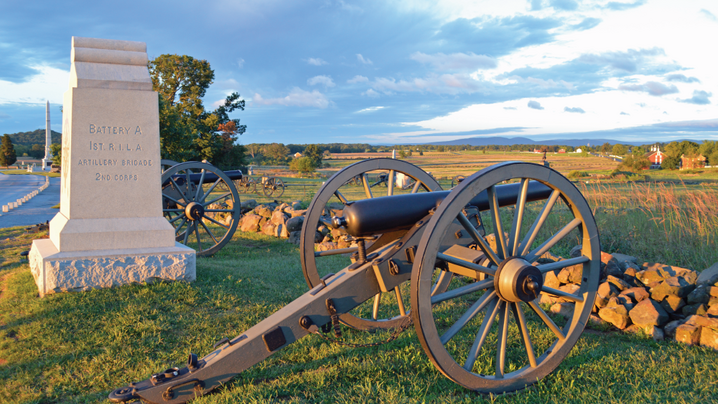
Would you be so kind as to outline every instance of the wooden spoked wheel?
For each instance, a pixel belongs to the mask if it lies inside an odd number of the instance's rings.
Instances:
[[[305,278],[310,288],[320,285],[322,276],[338,272],[353,262],[348,256],[357,253],[358,247],[350,247],[324,251],[315,251],[315,237],[319,227],[323,225],[329,227],[329,221],[334,214],[341,215],[340,211],[349,203],[369,198],[399,194],[439,191],[441,187],[432,177],[418,167],[404,161],[392,159],[370,159],[353,164],[341,170],[324,183],[315,196],[308,208],[301,232],[300,247],[301,262]],[[344,324],[357,329],[367,330],[395,328],[402,323],[408,312],[408,299],[409,289],[406,285],[392,291],[379,294],[340,318]],[[381,233],[366,239],[366,248],[367,254],[398,239],[400,235],[393,236],[388,234],[383,239]],[[412,189],[403,190],[394,186],[394,178],[398,172],[413,178],[415,185]],[[372,178],[380,177],[380,173],[388,176],[386,188],[372,188]],[[359,178],[360,186],[353,185],[354,178]]]
[[[161,159],[160,165],[163,173],[168,169],[175,165],[179,164],[179,163],[173,160],[165,159]]]
[[[262,186],[263,194],[267,197],[271,197],[278,198],[282,196],[285,190],[285,186],[283,182],[280,178],[276,177],[271,177],[267,178],[262,178]]]
[[[240,216],[241,205],[237,190],[232,180],[223,172],[210,164],[197,162],[186,162],[172,166],[162,174],[163,214],[174,227],[177,241],[196,249],[199,256],[213,255],[228,243],[236,230]]]
[[[588,204],[572,183],[553,169],[529,163],[509,162],[489,167],[463,180],[442,203],[430,220],[419,244],[412,272],[411,304],[413,318],[419,340],[433,363],[448,378],[469,389],[494,393],[514,391],[536,382],[554,370],[567,355],[581,334],[590,315],[599,281],[600,269],[600,249],[598,232]],[[488,198],[490,220],[485,221],[487,236],[482,236],[461,211],[483,192]],[[446,230],[458,223],[474,238],[474,254],[484,254],[470,261],[471,249],[461,245],[442,246]],[[557,273],[564,268],[573,269],[580,279],[577,286],[561,290],[544,285],[545,274],[552,271]],[[512,206],[499,207],[496,184],[519,181],[521,191]],[[528,202],[526,197],[529,181],[537,181],[549,187],[551,194],[547,200]],[[547,314],[547,305],[541,306],[538,300],[545,295],[571,303],[566,305],[566,316]],[[432,287],[437,270],[454,273],[448,290],[433,294]],[[569,249],[577,244],[582,246],[582,256],[549,263],[546,252],[567,256]]]

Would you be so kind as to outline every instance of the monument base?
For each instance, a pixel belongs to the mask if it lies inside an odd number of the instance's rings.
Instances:
[[[47,294],[69,291],[83,291],[95,288],[102,288],[160,280],[177,280],[192,281],[196,279],[196,251],[179,243],[172,247],[137,249],[82,251],[60,252],[49,238],[33,241],[29,256],[30,266],[41,297]]]

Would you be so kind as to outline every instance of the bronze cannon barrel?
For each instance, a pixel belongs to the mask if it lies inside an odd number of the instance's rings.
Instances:
[[[342,224],[350,235],[357,237],[364,237],[381,233],[409,228],[424,217],[432,209],[439,206],[444,199],[449,195],[450,191],[417,193],[379,197],[357,201],[350,204],[344,208]],[[502,207],[516,204],[521,183],[513,183],[495,186],[498,203]],[[546,199],[551,195],[552,189],[537,181],[530,181],[527,193],[527,202]],[[481,211],[489,210],[489,204],[487,192],[483,191],[471,200],[469,205],[477,207]]]

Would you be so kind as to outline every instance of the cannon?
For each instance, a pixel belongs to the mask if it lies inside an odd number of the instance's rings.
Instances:
[[[197,255],[202,256],[213,255],[229,242],[236,230],[240,216],[241,203],[234,182],[243,179],[241,170],[222,171],[208,163],[192,162],[177,163],[170,160],[162,160],[163,171],[162,176],[162,202],[163,214],[175,229],[176,240],[188,246],[196,247]]]
[[[409,163],[386,158],[357,162],[334,175],[321,188],[309,206],[303,227],[300,248],[302,267],[310,291],[235,338],[218,341],[213,351],[201,358],[190,353],[185,366],[170,369],[111,392],[109,399],[118,402],[140,399],[154,403],[182,403],[209,392],[289,344],[311,334],[323,335],[321,330],[328,324],[338,338],[342,325],[361,330],[405,330],[413,323],[421,346],[435,367],[451,380],[468,389],[489,394],[519,390],[547,376],[561,363],[580,337],[591,313],[600,277],[600,248],[597,228],[587,202],[571,182],[551,168],[524,162],[508,162],[488,167],[466,178],[450,192],[444,191],[431,176]],[[318,228],[328,225],[353,240],[350,247],[316,252],[314,240]],[[568,291],[545,283],[546,274],[567,269],[577,278],[577,284]],[[378,171],[388,172],[386,195],[374,195],[367,176]],[[540,303],[547,298],[571,304],[561,317],[546,313]],[[410,176],[417,185],[403,194],[392,185],[396,172]],[[335,272],[321,261],[333,256],[329,263],[342,256],[348,256],[349,265]],[[356,176],[362,177],[361,193],[350,194],[344,184]],[[550,252],[562,253],[578,243],[581,253],[562,260]]]

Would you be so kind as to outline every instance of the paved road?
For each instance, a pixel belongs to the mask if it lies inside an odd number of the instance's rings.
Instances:
[[[20,226],[28,226],[48,221],[52,219],[59,210],[51,208],[60,202],[60,187],[61,179],[59,178],[50,178],[50,186],[29,201],[21,206],[6,213],[0,212],[0,228]],[[7,175],[0,173],[0,207],[10,202],[14,202],[18,199],[39,188],[45,181],[45,177],[36,175]]]

